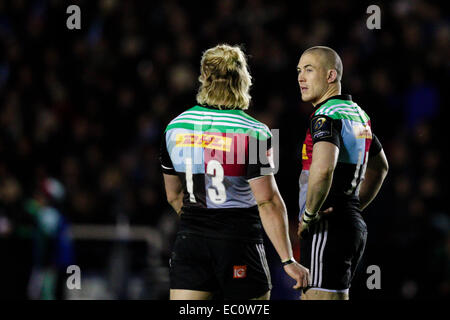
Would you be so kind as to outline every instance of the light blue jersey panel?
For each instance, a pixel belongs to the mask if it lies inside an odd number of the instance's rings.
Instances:
[[[181,172],[186,173],[186,159],[191,159],[192,174],[204,174],[205,170],[204,155],[203,148],[188,146],[176,146],[176,140],[177,134],[201,134],[201,132],[182,128],[175,128],[167,131],[166,136],[166,143],[169,155],[172,161],[174,168],[177,172]]]
[[[299,219],[301,222],[302,216],[306,208],[306,200],[308,183],[309,175],[309,170],[302,170],[299,181],[299,191],[300,189],[299,196],[299,206],[300,210],[299,215]]]
[[[226,201],[221,204],[214,203],[211,199],[210,192],[214,195],[216,187],[213,185],[212,180],[213,177],[209,175],[205,175],[205,182],[207,193],[206,199],[208,208],[249,208],[257,205],[256,201],[246,178],[241,176],[225,176],[222,182],[226,189],[227,194]]]
[[[338,162],[348,163],[355,164],[361,163],[361,159],[364,159],[365,153],[366,144],[366,140],[362,138],[358,138],[357,134],[360,130],[361,126],[365,127],[365,124],[351,120],[347,119],[342,119],[342,128],[341,132],[343,145],[342,144],[340,148]]]

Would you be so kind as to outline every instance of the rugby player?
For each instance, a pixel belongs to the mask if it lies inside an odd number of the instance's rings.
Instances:
[[[251,81],[245,56],[239,46],[219,45],[204,52],[201,61],[199,80],[201,84],[197,96],[197,105],[180,114],[167,125],[161,145],[161,162],[168,202],[180,216],[179,230],[174,245],[170,263],[170,299],[176,300],[181,299],[194,300],[213,299],[215,293],[225,299],[270,299],[271,280],[263,243],[263,228],[279,255],[285,272],[296,281],[294,290],[308,285],[308,270],[294,260],[289,237],[286,208],[273,175],[274,170],[271,142],[272,134],[268,127],[245,113],[251,99],[249,92]]]
[[[341,59],[333,49],[321,45],[307,49],[301,56],[297,68],[302,100],[313,104],[314,110],[311,116],[302,150],[302,170],[299,181],[300,189],[299,203],[300,207],[298,236],[300,236],[300,262],[311,270],[311,281],[308,287],[302,290],[301,300],[349,300],[349,288],[357,266],[364,252],[367,236],[367,227],[361,215],[362,210],[375,198],[387,174],[388,163],[380,142],[371,130],[371,121],[368,115],[353,101],[351,95],[341,95],[341,83],[343,68]]]

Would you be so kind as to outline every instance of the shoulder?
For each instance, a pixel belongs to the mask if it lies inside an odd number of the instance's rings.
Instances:
[[[310,121],[310,133],[313,140],[314,141],[318,139],[323,138],[331,137],[334,133],[333,129],[337,129],[336,123],[340,120],[336,120],[328,116],[321,114],[313,115]]]
[[[200,107],[199,106],[195,106],[188,109],[172,119],[166,127],[164,132],[166,133],[167,131],[171,129],[182,128],[190,129],[196,124],[198,124],[198,119]]]
[[[313,118],[317,116],[326,116],[332,119],[336,120],[345,119],[352,120],[360,122],[366,122],[370,120],[369,116],[365,112],[358,104],[352,101],[348,100],[332,99],[326,103],[318,108],[314,113]]]
[[[195,106],[180,114],[171,121],[166,128],[165,132],[172,129],[183,128],[193,130],[202,130],[206,128],[213,128],[222,132],[229,132],[230,129],[236,133],[242,132],[260,140],[266,140],[272,136],[270,129],[266,125],[245,113],[243,110],[216,110],[199,106]]]
[[[236,115],[240,117],[251,126],[252,135],[256,138],[260,140],[264,140],[268,139],[272,137],[272,133],[268,126],[262,122],[254,118],[243,111],[239,110],[236,110]]]

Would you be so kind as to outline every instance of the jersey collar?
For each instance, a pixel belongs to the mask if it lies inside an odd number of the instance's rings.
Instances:
[[[316,110],[321,106],[330,100],[335,99],[345,100],[352,101],[352,99],[351,95],[347,94],[342,94],[338,95],[335,95],[331,97],[316,105],[314,108]]]
[[[239,110],[238,108],[234,108],[234,109],[221,106],[213,106],[205,104],[196,104],[198,105],[205,108],[215,110],[219,110],[223,111],[228,110]]]

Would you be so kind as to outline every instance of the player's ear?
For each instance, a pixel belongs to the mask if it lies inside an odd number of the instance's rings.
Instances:
[[[328,83],[332,83],[336,81],[337,77],[337,71],[334,69],[330,69],[329,71],[328,69],[327,79]]]

